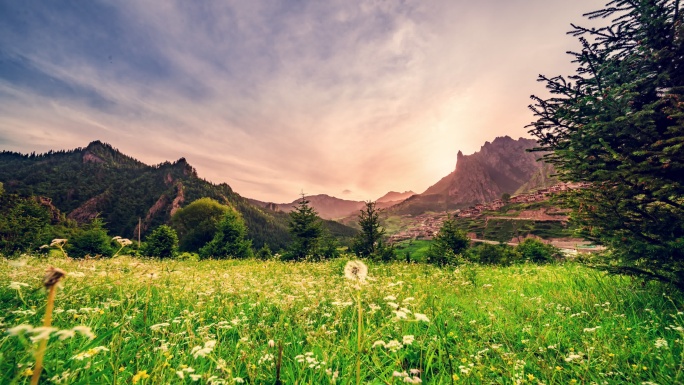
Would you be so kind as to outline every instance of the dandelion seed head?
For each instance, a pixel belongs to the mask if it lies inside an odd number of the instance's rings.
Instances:
[[[356,260],[358,261],[350,261],[346,264],[344,269],[345,277],[353,281],[363,282],[367,279],[368,270],[367,266],[363,262]]]
[[[44,279],[44,285],[46,289],[50,289],[60,281],[60,279],[66,275],[66,272],[61,269],[51,266],[47,270]]]

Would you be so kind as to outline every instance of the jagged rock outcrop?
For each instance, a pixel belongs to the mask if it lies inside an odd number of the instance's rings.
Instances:
[[[468,204],[489,202],[498,198],[504,193],[512,194],[521,186],[529,181],[531,177],[541,169],[543,163],[538,161],[540,154],[525,151],[536,146],[536,141],[522,138],[515,140],[509,137],[497,137],[494,141],[485,143],[478,152],[467,156],[458,151],[456,168],[446,190],[436,194],[445,193],[450,202]]]
[[[485,203],[500,198],[503,193],[512,194],[531,180],[534,175],[544,175],[545,165],[540,160],[542,153],[526,151],[537,146],[535,140],[522,138],[516,140],[504,135],[484,144],[480,150],[470,155],[465,155],[459,150],[455,170],[419,195],[415,196],[396,206],[392,210],[401,213],[409,213],[414,214],[432,210],[442,210],[463,207],[477,203]]]
[[[89,199],[68,214],[67,218],[74,220],[79,223],[87,223],[91,221],[99,215],[107,205],[110,198],[109,190],[104,192]]]

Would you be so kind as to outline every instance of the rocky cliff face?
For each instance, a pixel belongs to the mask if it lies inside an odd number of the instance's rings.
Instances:
[[[525,151],[536,146],[536,140],[521,138],[516,140],[504,135],[484,144],[480,150],[470,155],[465,155],[459,150],[455,170],[419,195],[409,199],[396,207],[396,211],[415,214],[419,211],[432,210],[441,210],[462,207],[478,203],[484,203],[500,198],[503,193],[513,194],[526,184],[536,175],[546,175],[544,163],[538,160],[543,155],[539,153],[532,153]]]
[[[450,202],[467,204],[488,202],[497,199],[504,193],[512,194],[540,170],[543,164],[537,161],[541,155],[537,153],[532,153],[525,151],[536,146],[536,141],[522,138],[515,140],[506,136],[497,138],[492,143],[486,142],[479,151],[471,155],[465,156],[459,150],[456,168],[446,190],[440,193],[446,193]]]

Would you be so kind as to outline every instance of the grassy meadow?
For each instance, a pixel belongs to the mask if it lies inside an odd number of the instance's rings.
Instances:
[[[282,384],[356,384],[358,373],[363,384],[427,383],[432,384],[671,384],[684,383],[682,296],[664,291],[663,286],[603,274],[572,263],[562,265],[495,267],[466,266],[442,269],[422,264],[370,264],[366,283],[359,285],[343,276],[346,258],[322,263],[295,263],[247,261],[161,261],[118,257],[110,260],[68,261],[61,258],[0,260],[0,322],[5,331],[0,337],[0,384],[29,383],[35,360],[33,354],[41,338],[49,337],[41,383],[74,384],[174,384],[189,383],[232,384],[275,384],[278,373]],[[51,265],[67,271],[56,295],[53,325],[56,330],[30,329],[41,325],[46,306],[46,293],[42,286],[44,271]]]

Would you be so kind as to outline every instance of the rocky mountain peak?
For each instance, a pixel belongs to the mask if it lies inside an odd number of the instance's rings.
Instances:
[[[548,171],[548,167],[544,169],[544,163],[539,160],[542,154],[526,151],[537,146],[537,142],[532,139],[520,138],[515,140],[509,136],[502,136],[486,142],[477,152],[465,156],[462,151],[458,151],[455,170],[438,182],[412,201],[421,202],[425,205],[436,204],[443,208],[445,203],[451,206],[466,206],[470,204],[490,202],[501,197],[503,193],[512,194],[529,182],[532,177]]]

